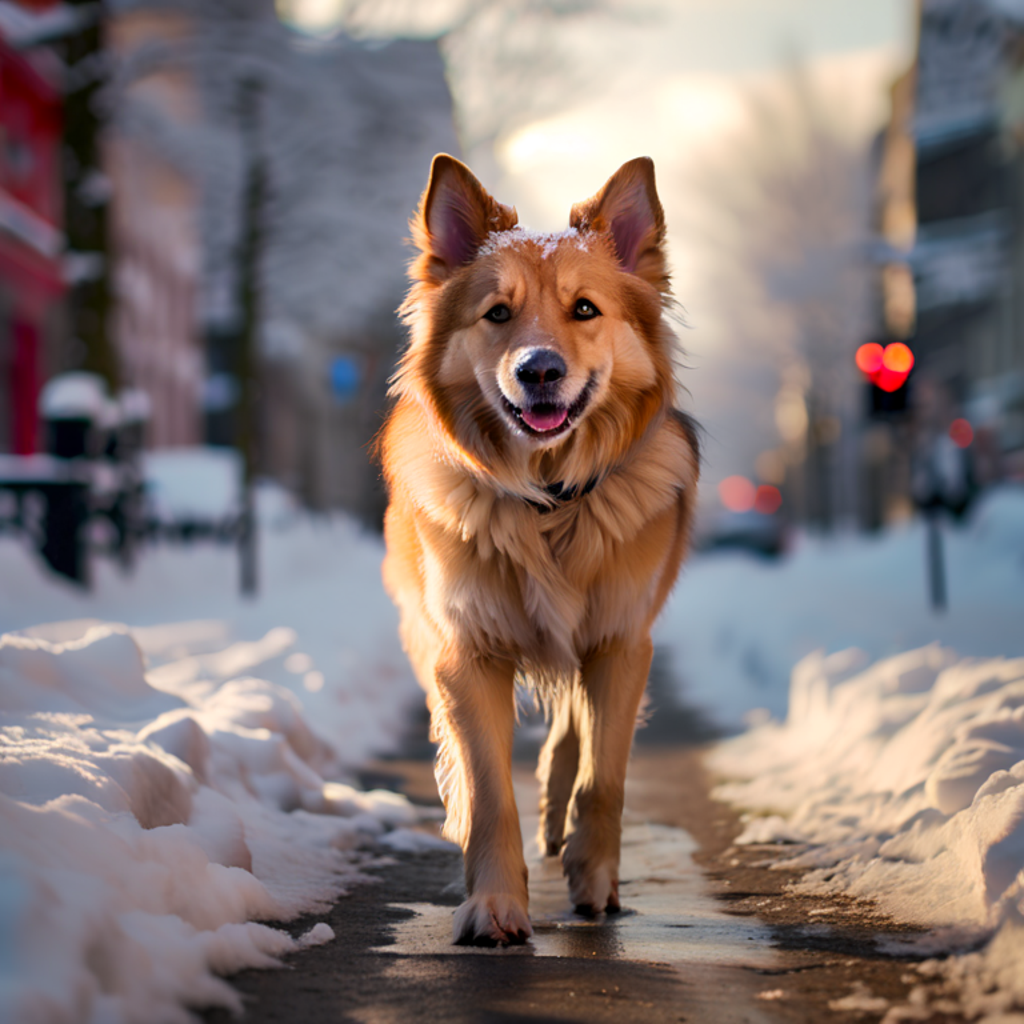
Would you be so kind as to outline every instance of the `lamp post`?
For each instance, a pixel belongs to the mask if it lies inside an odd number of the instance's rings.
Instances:
[[[259,321],[259,257],[262,245],[262,214],[265,196],[265,170],[259,144],[261,84],[256,78],[246,78],[241,84],[239,110],[245,172],[242,215],[242,234],[239,251],[239,298],[241,321],[236,356],[236,369],[239,391],[235,442],[242,459],[242,504],[239,536],[240,588],[243,595],[254,596],[258,588],[258,540],[253,488],[257,466],[256,407],[257,336]]]

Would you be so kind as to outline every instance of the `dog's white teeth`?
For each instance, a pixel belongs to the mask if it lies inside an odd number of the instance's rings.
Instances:
[[[532,429],[538,432],[549,432],[562,426],[568,417],[568,409],[557,407],[540,410],[523,409],[520,415],[524,422]]]

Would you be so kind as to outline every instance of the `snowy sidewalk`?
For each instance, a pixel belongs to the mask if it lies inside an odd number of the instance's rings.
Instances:
[[[1024,1003],[1024,659],[961,659],[935,644],[869,665],[859,652],[808,656],[793,672],[788,715],[783,723],[769,722],[716,748],[710,759],[711,768],[732,781],[718,786],[716,797],[751,812],[736,845],[761,845],[774,867],[805,870],[791,892],[826,897],[840,895],[868,900],[884,916],[927,929],[915,937],[887,942],[890,954],[955,955],[923,962],[908,1004],[889,1007],[884,1022],[928,1019],[934,1012],[952,1012],[991,1022],[1024,1019],[1003,1016]]]
[[[10,634],[0,639],[0,1019],[7,1021],[188,1021],[186,1006],[219,1005],[241,1010],[236,992],[217,976],[247,967],[274,966],[282,954],[334,938],[329,926],[319,923],[298,940],[256,921],[283,921],[326,910],[345,889],[365,879],[361,869],[373,861],[361,848],[372,842],[407,849],[438,842],[408,829],[419,817],[404,797],[381,791],[363,793],[339,782],[324,782],[341,770],[335,752],[311,730],[294,695],[280,686],[243,675],[212,683],[207,672],[154,670],[147,675],[142,652],[128,629],[104,623],[67,642]]]

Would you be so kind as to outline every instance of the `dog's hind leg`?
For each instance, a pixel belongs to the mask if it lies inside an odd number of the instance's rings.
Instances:
[[[551,721],[547,738],[540,753],[537,774],[541,789],[540,800],[540,823],[538,840],[541,851],[550,856],[558,855],[564,842],[566,815],[577,773],[579,753],[579,741],[572,713],[572,694],[567,686],[552,698]]]
[[[437,702],[433,710],[433,731],[438,740],[437,780],[447,813],[445,834],[463,848],[468,899],[457,909],[454,920],[454,942],[461,944],[503,945],[522,942],[532,934],[528,913],[527,872],[512,784],[511,755],[515,717],[513,664],[480,656],[471,651],[450,648],[443,652],[436,666]]]
[[[573,700],[580,745],[579,767],[569,809],[566,844],[563,854],[563,869],[568,879],[572,903],[583,913],[619,910],[618,878],[625,776],[638,711],[648,676],[653,650],[649,637],[637,642],[620,644],[587,658],[582,667],[581,681]]]

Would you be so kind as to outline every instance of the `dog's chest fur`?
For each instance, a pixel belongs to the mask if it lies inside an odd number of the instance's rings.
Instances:
[[[647,626],[668,584],[666,570],[675,573],[674,542],[679,533],[679,506],[696,475],[692,449],[668,417],[625,462],[608,473],[590,492],[542,512],[522,497],[498,493],[489,484],[439,460],[418,461],[417,473],[405,477],[416,481],[393,514],[415,528],[420,550],[420,580],[424,605],[440,632],[449,639],[464,640],[480,651],[512,658],[536,678],[558,678],[574,672],[587,652]]]

